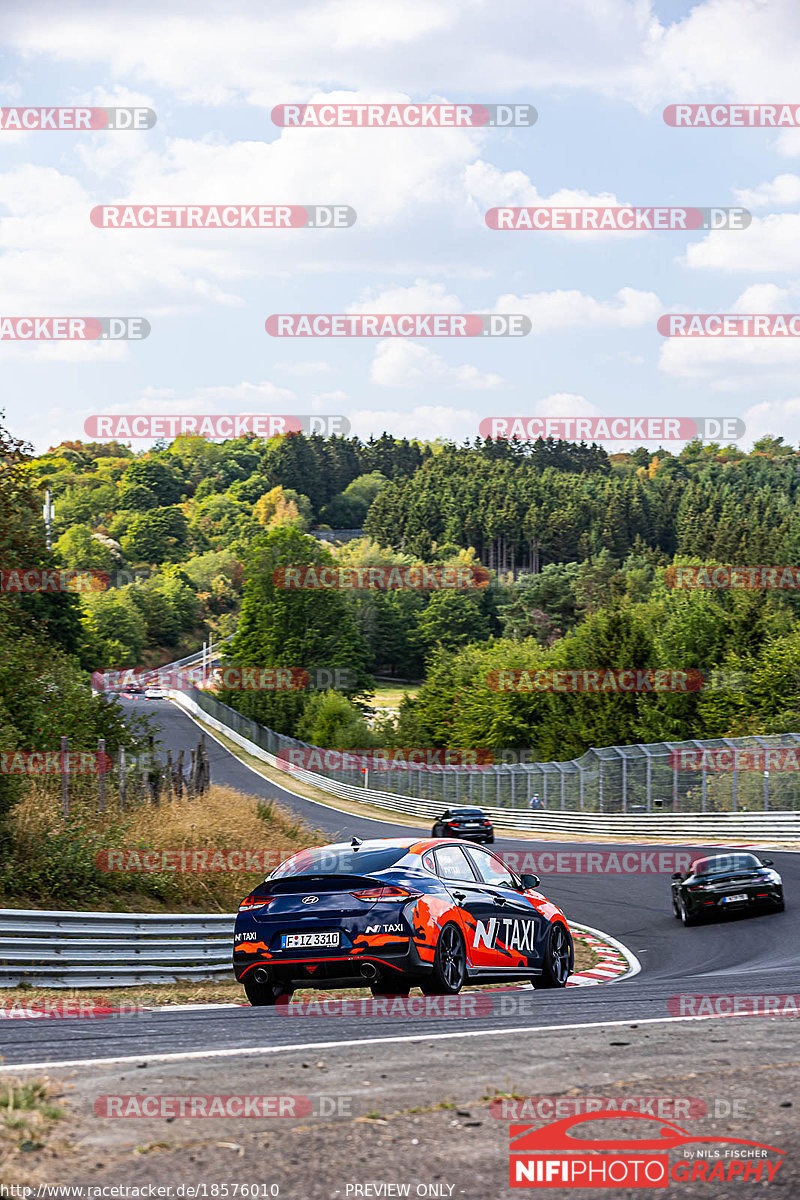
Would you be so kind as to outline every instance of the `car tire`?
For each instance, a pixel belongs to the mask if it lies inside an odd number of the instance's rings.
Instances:
[[[674,892],[672,895],[672,910],[674,918],[680,921],[681,915]]]
[[[256,1007],[266,1006],[273,1007],[278,1004],[288,1003],[293,993],[293,989],[283,987],[279,985],[259,983],[249,978],[242,981],[247,998],[251,1006]]]
[[[434,838],[438,838],[442,836],[439,825],[434,825],[431,836]]]
[[[685,927],[696,925],[698,919],[696,915],[690,914],[687,908],[683,897],[679,897],[679,916],[682,923]]]
[[[449,922],[442,930],[437,943],[432,973],[419,984],[424,995],[457,995],[466,981],[467,976],[466,959],[466,948],[461,932],[455,924]]]
[[[574,950],[572,938],[568,929],[560,921],[553,921],[546,936],[543,957],[542,974],[532,980],[534,988],[564,988],[574,965]]]
[[[486,839],[486,843],[489,844],[493,844],[495,839],[493,834]]]

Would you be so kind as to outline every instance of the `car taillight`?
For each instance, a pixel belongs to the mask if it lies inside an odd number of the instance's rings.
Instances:
[[[250,895],[243,900],[239,906],[239,912],[250,911],[257,908],[262,908],[268,906],[272,901],[273,897],[260,898]]]
[[[358,890],[351,893],[354,898],[370,902],[381,900],[390,900],[404,901],[419,897],[422,893],[418,891],[393,885],[385,885]]]

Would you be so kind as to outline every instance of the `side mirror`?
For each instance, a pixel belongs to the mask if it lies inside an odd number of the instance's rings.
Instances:
[[[763,866],[769,866],[773,865],[773,860],[769,858],[763,858],[761,861]]]
[[[540,877],[534,874],[525,873],[520,876],[521,883],[524,890],[537,889],[540,883]]]
[[[673,881],[677,881],[682,880],[683,876],[679,873],[673,873],[672,878]]]

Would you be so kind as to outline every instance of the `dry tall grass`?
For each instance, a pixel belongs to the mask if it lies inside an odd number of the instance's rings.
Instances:
[[[248,872],[216,857],[217,870],[197,869],[215,862],[211,852],[205,860],[185,855],[157,863],[166,869],[131,870],[131,865],[148,851],[260,851],[284,855],[326,839],[281,806],[214,784],[202,797],[162,800],[158,808],[143,800],[121,812],[116,796],[110,796],[106,813],[96,813],[96,797],[88,793],[73,797],[68,822],[61,815],[60,794],[47,784],[34,783],[9,816],[0,872],[0,896],[4,904],[25,903],[46,907],[128,908],[228,911],[267,873],[262,866]]]

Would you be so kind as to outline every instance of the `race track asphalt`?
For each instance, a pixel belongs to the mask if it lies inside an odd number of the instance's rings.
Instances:
[[[492,1036],[492,1032],[527,1031],[554,1026],[595,1026],[599,1024],[656,1021],[694,1012],[691,1000],[682,1003],[675,997],[773,995],[800,992],[800,855],[777,851],[769,853],[783,877],[788,906],[784,913],[733,917],[686,929],[671,915],[669,874],[567,874],[543,876],[541,890],[562,907],[568,918],[607,932],[630,948],[643,966],[640,974],[618,983],[553,992],[528,990],[504,994],[490,1014],[447,1018],[439,1016],[321,1016],[301,1022],[270,1010],[245,1008],[200,1008],[188,1011],[159,1011],[129,1019],[6,1021],[0,1029],[0,1051],[5,1069],[17,1064],[64,1064],[93,1060],[142,1059],[264,1053],[323,1045],[369,1045],[387,1039]],[[340,812],[292,795],[249,769],[218,743],[207,738],[212,780],[254,795],[279,799],[332,840],[361,836],[411,836],[414,828]],[[163,746],[174,751],[197,745],[198,726],[168,701],[136,701],[128,707],[143,708],[159,728]],[[611,846],[497,839],[495,849],[537,853],[574,849],[608,851]],[[687,850],[662,844],[649,849]],[[419,826],[419,834],[430,834],[429,826]],[[639,845],[614,849],[648,849]]]

